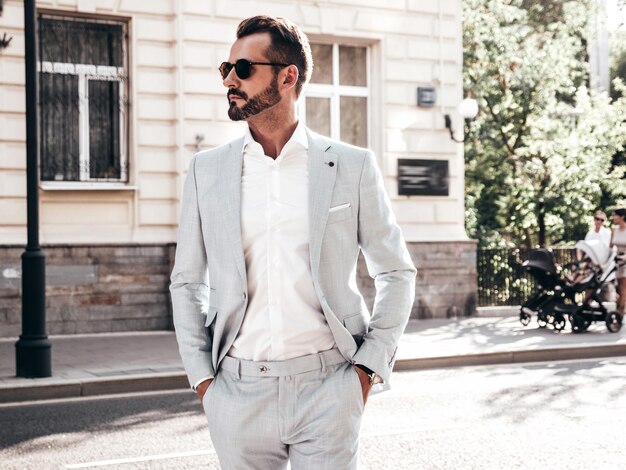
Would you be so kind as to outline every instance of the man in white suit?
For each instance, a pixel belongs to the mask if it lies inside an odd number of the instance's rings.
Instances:
[[[397,346],[413,304],[415,270],[392,212],[373,152],[331,140],[311,132],[297,119],[296,102],[311,75],[312,63],[309,41],[300,29],[287,19],[260,16],[241,21],[228,61],[219,67],[227,93],[230,119],[248,122],[244,137],[194,156],[185,182],[176,260],[171,279],[174,321],[182,360],[191,384],[203,403],[213,443],[223,469],[279,469],[291,462],[291,469],[356,469],[360,419],[371,388],[388,386]],[[370,315],[355,285],[356,262],[361,250],[374,281],[377,295]]]

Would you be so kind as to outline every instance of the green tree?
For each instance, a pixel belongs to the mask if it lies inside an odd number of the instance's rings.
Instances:
[[[590,212],[598,208],[602,199],[613,201],[625,194],[624,168],[612,158],[626,143],[626,98],[611,102],[605,94],[597,94],[587,89],[586,36],[592,3],[585,0],[541,2],[525,0],[464,0],[464,82],[466,94],[474,96],[482,107],[465,147],[466,165],[466,224],[469,235],[478,239],[482,246],[511,245],[533,247],[575,240],[584,237]]]
[[[615,34],[616,38],[615,43],[620,45],[620,48],[616,47],[614,53],[612,50],[612,55],[613,55],[611,63],[611,75],[612,79],[619,78],[622,82],[626,81],[626,31],[621,31]],[[615,86],[611,86],[611,95],[613,99],[617,99],[622,95]]]

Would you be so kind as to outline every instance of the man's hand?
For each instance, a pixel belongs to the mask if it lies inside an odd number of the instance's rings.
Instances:
[[[202,402],[205,394],[210,384],[212,383],[213,379],[208,379],[198,384],[196,388],[196,392],[202,404]]]
[[[363,403],[366,404],[372,385],[370,385],[370,381],[369,377],[366,372],[359,368],[353,365],[352,367],[354,368],[358,375],[361,385],[363,399]]]

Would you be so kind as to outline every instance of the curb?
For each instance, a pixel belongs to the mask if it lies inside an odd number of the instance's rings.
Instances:
[[[402,371],[421,370],[437,368],[473,366],[523,363],[568,360],[601,358],[605,357],[626,356],[626,344],[594,346],[587,345],[572,347],[549,348],[533,350],[505,351],[488,353],[446,356],[405,359],[398,359],[395,364],[394,371]]]
[[[18,403],[27,401],[99,396],[124,393],[175,390],[190,390],[188,381],[184,371],[175,373],[168,373],[114,376],[105,378],[76,380],[55,380],[51,382],[30,384],[21,384],[10,387],[0,387],[0,404]],[[524,363],[626,356],[626,344],[613,344],[597,346],[587,345],[572,347],[549,348],[532,350],[505,351],[474,354],[398,359],[394,366],[394,371],[409,371],[456,367]]]
[[[83,397],[125,393],[185,389],[190,389],[188,381],[184,372],[178,373],[168,373],[114,376],[103,379],[64,380],[56,380],[52,383],[20,384],[13,387],[0,388],[0,404],[28,401]]]

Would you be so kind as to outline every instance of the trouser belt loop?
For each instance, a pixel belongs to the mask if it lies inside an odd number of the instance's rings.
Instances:
[[[236,363],[236,367],[235,376],[236,380],[241,380],[241,360],[238,359]]]
[[[321,371],[322,373],[326,373],[326,361],[324,357],[324,354],[319,354],[318,356],[320,360],[321,366]]]

